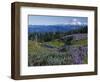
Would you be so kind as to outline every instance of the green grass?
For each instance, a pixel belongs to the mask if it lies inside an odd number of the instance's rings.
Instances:
[[[33,41],[29,41],[28,44],[28,53],[32,55],[47,55],[51,53],[52,55],[52,53],[55,54],[59,54],[59,52],[52,49],[51,49],[41,46],[42,43],[37,42]]]
[[[45,55],[44,51],[49,51],[47,48],[43,47],[41,47],[41,43],[34,41],[30,41],[29,39],[28,46],[28,53],[30,54],[34,54],[32,55],[37,54],[38,55],[39,53],[39,55],[44,53]]]
[[[88,63],[88,59],[87,55],[84,57],[83,64],[87,64]]]
[[[72,64],[72,58],[70,56],[69,54],[68,56],[67,52],[65,53],[61,53],[53,49],[51,49],[41,46],[41,44],[37,42],[33,41],[29,41],[28,44],[28,65],[31,66],[39,66],[43,65],[41,66],[46,65],[63,65]]]
[[[64,45],[64,43],[60,41],[54,40],[47,43],[50,45],[56,47],[60,47]]]
[[[78,45],[87,46],[87,40],[85,39],[86,40],[82,40],[74,41],[74,40],[70,43],[73,45]]]

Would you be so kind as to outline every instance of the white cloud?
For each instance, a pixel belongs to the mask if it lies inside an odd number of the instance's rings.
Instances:
[[[75,18],[71,21],[76,22],[77,22],[77,18],[76,20]]]
[[[87,25],[87,23],[79,21],[79,20],[75,18],[70,21],[66,21],[65,25]]]
[[[74,18],[71,23],[73,25],[82,25],[82,23],[81,22]]]

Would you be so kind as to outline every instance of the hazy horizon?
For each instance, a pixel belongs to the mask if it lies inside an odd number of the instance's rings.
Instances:
[[[29,15],[28,18],[28,25],[87,25],[88,23],[88,17],[76,17],[72,16],[74,17],[68,16],[51,16],[37,15]]]

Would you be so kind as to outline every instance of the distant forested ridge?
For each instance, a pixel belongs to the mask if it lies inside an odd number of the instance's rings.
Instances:
[[[88,32],[88,28],[87,25],[29,25],[28,30],[28,39],[31,40],[37,40],[39,42],[46,42],[51,41],[55,39],[58,39],[67,35],[76,34],[83,33],[87,33]]]
[[[81,28],[86,26],[88,25],[29,25],[28,27],[28,31],[29,33],[36,32],[42,32],[40,33],[47,32],[64,32],[72,30]]]

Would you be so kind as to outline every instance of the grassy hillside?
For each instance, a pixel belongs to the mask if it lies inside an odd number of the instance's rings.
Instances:
[[[38,66],[53,65],[64,65],[79,64],[85,64],[89,63],[87,61],[87,39],[77,40],[71,40],[71,44],[69,45],[66,44],[65,41],[63,41],[59,39],[57,39],[47,42],[40,42],[33,40],[34,41],[30,40],[28,42],[28,55],[29,53],[28,58],[29,56],[28,61],[28,65],[31,66]]]
[[[30,66],[34,66],[49,65],[59,65],[72,64],[72,60],[70,55],[66,54],[68,53],[66,52],[61,53],[54,49],[51,49],[41,46],[41,44],[33,41],[29,41],[28,48],[29,46],[28,54],[29,52],[29,60],[28,65]]]

